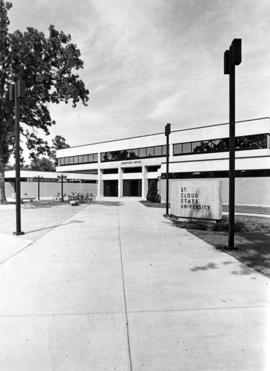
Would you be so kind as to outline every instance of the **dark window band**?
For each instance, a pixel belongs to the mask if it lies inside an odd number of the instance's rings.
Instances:
[[[60,158],[57,159],[57,165],[60,166],[66,166],[70,165],[79,164],[97,163],[98,159],[98,155],[97,153],[93,153],[93,154],[82,155],[76,156],[71,156]]]
[[[101,158],[101,162],[120,161],[138,159],[157,157],[165,157],[166,155],[166,146],[164,145],[160,145],[158,146],[144,147],[142,148],[130,149],[114,151],[107,152],[103,152],[100,154]]]
[[[217,139],[205,140],[191,142],[179,143],[173,145],[173,156],[196,154],[209,153],[222,152],[229,151],[229,138],[221,138]],[[235,151],[244,150],[259,149],[268,148],[269,138],[269,134],[259,134],[255,135],[241,136],[235,138]]]
[[[170,173],[169,176],[170,179],[184,179],[205,178],[228,178],[229,176],[229,172],[227,171],[206,171],[198,172],[200,171],[196,172],[180,172]],[[235,175],[237,177],[270,177],[270,169],[259,169],[255,170],[254,169],[250,170],[236,170]],[[166,179],[166,173],[162,173],[161,177],[162,179]]]

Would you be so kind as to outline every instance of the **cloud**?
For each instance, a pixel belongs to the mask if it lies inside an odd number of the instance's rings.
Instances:
[[[243,38],[243,62],[237,69],[237,117],[243,119],[267,113],[270,94],[268,73],[270,57],[267,47],[270,41],[270,27],[268,19],[270,5],[268,0],[227,0],[90,0],[84,1],[58,0],[54,2],[43,0],[13,0],[14,7],[11,13],[12,28],[24,28],[29,25],[45,30],[50,23],[72,35],[72,40],[80,47],[85,64],[85,68],[81,75],[91,93],[88,108],[78,106],[75,111],[69,106],[52,111],[57,120],[58,129],[75,144],[160,131],[164,123],[171,119],[178,128],[189,126],[226,121],[228,114],[228,79],[223,73],[223,53],[234,37]]]

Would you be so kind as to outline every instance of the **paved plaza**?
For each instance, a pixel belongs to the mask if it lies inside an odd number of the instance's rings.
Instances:
[[[185,230],[175,227],[163,217],[164,209],[145,207],[136,200],[111,202],[110,198],[81,208],[68,219],[35,240],[31,240],[31,234],[18,237],[0,233],[0,370],[7,371],[142,371],[191,371],[202,370],[265,371],[270,369],[270,296],[269,279],[242,265],[230,255],[216,249]]]

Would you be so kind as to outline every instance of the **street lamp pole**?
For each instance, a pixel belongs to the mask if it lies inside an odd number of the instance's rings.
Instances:
[[[242,39],[234,39],[231,44],[229,50],[226,50],[224,54],[224,74],[229,74],[229,223],[228,246],[230,249],[234,248],[234,234],[235,212],[235,66],[240,64],[242,60]]]
[[[61,202],[64,202],[64,199],[63,186],[64,179],[68,178],[62,174],[61,176],[58,176],[58,180],[59,178],[61,182]]]
[[[21,198],[20,175],[20,118],[20,99],[25,96],[25,92],[24,81],[20,78],[15,81],[15,84],[9,87],[9,99],[15,102],[15,156],[16,188],[16,232],[13,232],[14,235],[22,235],[25,233],[21,231]]]
[[[169,123],[167,123],[165,127],[166,145],[166,216],[170,215],[169,214],[169,136],[171,132],[171,124]]]
[[[38,176],[37,175],[38,187],[38,200],[40,200],[40,183],[43,178],[44,177]]]

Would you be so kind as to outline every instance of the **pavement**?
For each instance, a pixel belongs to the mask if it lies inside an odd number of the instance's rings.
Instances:
[[[15,237],[1,234],[0,293],[0,371],[105,371],[109,370],[128,371],[191,371],[202,370],[265,371],[270,369],[270,294],[268,278],[242,265],[230,255],[216,249],[185,230],[173,227],[171,223],[162,216],[164,209],[145,207],[137,201],[125,201],[111,202],[107,200],[97,202],[81,209],[69,219],[35,241],[25,240],[25,236]]]

